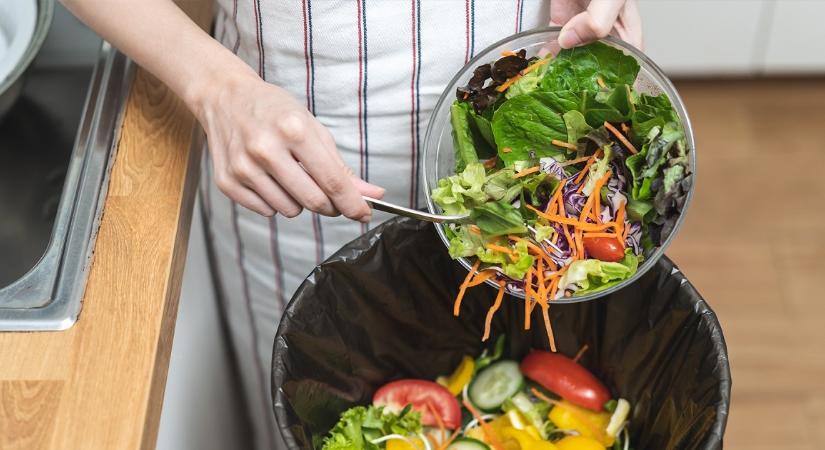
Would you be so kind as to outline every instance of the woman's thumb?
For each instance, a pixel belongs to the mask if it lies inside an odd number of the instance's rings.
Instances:
[[[563,26],[558,39],[559,45],[563,48],[571,48],[577,46],[586,44],[607,36],[613,28],[624,2],[615,0],[592,0],[589,5],[587,10],[573,17]]]

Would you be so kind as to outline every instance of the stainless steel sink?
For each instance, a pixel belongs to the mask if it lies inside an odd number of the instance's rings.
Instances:
[[[108,185],[108,180],[133,69],[127,58],[104,42],[95,69],[32,71],[21,98],[0,125],[0,331],[39,331],[68,329],[77,320],[92,258],[95,240]],[[85,103],[81,101],[85,89]]]

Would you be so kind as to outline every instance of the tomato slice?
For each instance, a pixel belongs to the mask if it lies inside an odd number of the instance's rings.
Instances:
[[[522,360],[520,368],[524,375],[566,400],[577,405],[596,411],[602,411],[605,403],[611,398],[608,389],[588,370],[571,359],[561,354],[535,350]]]
[[[399,412],[408,405],[412,405],[413,409],[421,413],[423,426],[438,426],[438,421],[427,404],[439,415],[445,426],[450,429],[455,429],[459,427],[462,419],[460,406],[456,398],[444,387],[434,382],[415,379],[403,379],[388,383],[377,390],[373,397],[373,404],[383,406],[394,412]]]
[[[624,257],[624,250],[620,242],[617,238],[594,237],[588,237],[586,235],[583,244],[588,255],[599,260],[609,262],[616,262],[621,261]]]

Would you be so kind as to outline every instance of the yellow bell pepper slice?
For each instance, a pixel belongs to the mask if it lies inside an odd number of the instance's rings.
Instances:
[[[596,440],[588,437],[580,436],[568,436],[555,443],[557,450],[606,450],[606,448],[603,444]]]
[[[550,442],[540,439],[536,439],[529,433],[525,430],[520,430],[513,427],[504,427],[502,430],[502,436],[516,441],[518,443],[520,450],[557,450],[556,446]]]
[[[461,361],[452,374],[447,377],[438,377],[437,382],[445,387],[454,395],[459,395],[470,381],[472,377],[475,367],[475,360],[468,356],[464,356]]]
[[[416,445],[410,442],[400,439],[393,439],[386,441],[386,450],[420,450],[424,448],[424,444],[419,440],[421,439],[413,438],[411,439]]]
[[[581,436],[595,440],[605,447],[612,446],[616,438],[609,435],[605,432],[611,416],[608,412],[595,412],[578,406],[566,401],[562,401],[552,408],[549,414],[549,419],[560,429],[574,430],[580,433]]]

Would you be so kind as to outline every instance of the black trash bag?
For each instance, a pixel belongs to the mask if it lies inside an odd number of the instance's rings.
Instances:
[[[483,284],[467,291],[459,319],[452,315],[453,300],[467,271],[448,256],[432,225],[396,218],[352,242],[319,267],[304,282],[293,297],[281,321],[275,341],[272,378],[275,414],[289,449],[313,449],[313,436],[324,436],[337,421],[341,412],[357,404],[368,404],[374,391],[389,380],[405,377],[431,379],[451,372],[465,354],[476,356],[490,344],[481,342],[485,314],[495,298],[496,290]],[[628,399],[632,406],[630,429],[632,446],[637,450],[687,449],[720,449],[729,407],[731,380],[725,342],[715,314],[670,260],[663,258],[639,281],[614,294],[592,302],[552,306],[550,312],[559,352],[572,356],[584,343],[590,346],[582,361],[615,395]],[[523,307],[520,299],[507,297],[493,320],[491,341],[505,332],[509,357],[521,358],[531,349],[549,347],[538,307],[534,312],[532,331],[523,331]]]

